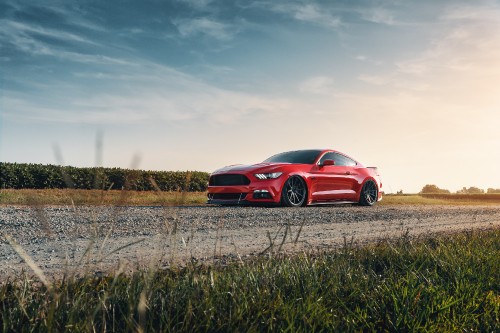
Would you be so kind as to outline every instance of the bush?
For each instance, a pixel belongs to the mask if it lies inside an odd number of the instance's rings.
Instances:
[[[61,189],[65,188],[86,189],[126,189],[142,191],[146,191],[159,189],[163,191],[178,191],[201,192],[206,191],[209,176],[207,172],[189,171],[151,171],[96,167],[90,168],[80,168],[67,166],[9,163],[0,162],[0,187],[8,189],[47,189],[54,188]]]
[[[484,192],[484,190],[476,187],[468,187],[470,188],[463,187],[462,190],[457,191],[457,194],[483,194]]]
[[[446,193],[450,193],[450,191],[445,189],[441,189],[437,186],[432,184],[433,185],[429,184],[423,187],[420,193],[422,194],[431,193],[442,193],[442,194]]]

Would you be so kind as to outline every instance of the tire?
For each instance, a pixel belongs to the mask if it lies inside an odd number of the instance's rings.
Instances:
[[[306,184],[302,178],[297,176],[292,176],[286,181],[282,191],[281,198],[281,202],[282,206],[289,207],[296,207],[305,206],[307,203],[307,193],[308,193]]]
[[[376,185],[373,181],[369,180],[364,184],[360,194],[359,204],[362,206],[372,206],[377,202],[378,198],[378,190]]]

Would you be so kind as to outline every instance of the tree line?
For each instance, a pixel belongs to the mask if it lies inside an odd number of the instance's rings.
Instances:
[[[151,171],[114,168],[95,167],[83,168],[68,166],[0,162],[0,187],[6,189],[62,189],[66,188],[85,189],[104,189],[108,190],[117,189],[126,189],[142,191],[156,190],[169,191],[206,191],[208,182],[209,174],[205,172],[193,171]]]
[[[500,189],[489,188],[485,191],[486,190],[476,187],[463,187],[462,189],[457,191],[456,194],[500,194]],[[451,194],[451,192],[450,191],[446,189],[442,189],[437,186],[433,184],[426,184],[419,193],[422,194]]]

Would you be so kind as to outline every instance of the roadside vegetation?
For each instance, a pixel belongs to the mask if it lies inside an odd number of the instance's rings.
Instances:
[[[183,192],[145,191],[105,190],[89,190],[67,189],[46,189],[42,190],[26,189],[12,190],[14,189],[4,189],[0,191],[0,204],[7,205],[73,205],[77,206],[86,205],[104,205],[111,206],[120,205],[143,206],[193,205],[205,204],[207,200],[207,196],[206,192]]]
[[[0,188],[5,189],[80,189],[119,190],[152,191],[156,190],[167,191],[178,191],[195,192],[206,191],[209,174],[205,172],[193,171],[151,171],[131,169],[96,167],[82,168],[67,166],[0,162]]]
[[[394,241],[382,241],[377,244],[359,248],[346,243],[344,247],[335,251],[286,256],[276,253],[244,261],[229,262],[224,265],[203,265],[193,262],[183,267],[171,267],[165,270],[153,268],[126,275],[119,272],[108,276],[87,275],[79,278],[68,276],[55,282],[47,281],[43,283],[36,277],[25,276],[5,281],[0,285],[0,326],[3,331],[107,331],[112,332],[139,331],[191,332],[196,331],[244,332],[249,331],[469,331],[498,332],[500,328],[500,229],[436,236],[414,240],[405,235]]]
[[[73,205],[77,206],[84,205],[118,205],[157,206],[180,205],[204,205],[207,200],[207,192],[190,192],[140,191],[99,190],[57,189],[47,189],[43,190],[35,189],[1,189],[0,194],[0,205]],[[376,205],[391,205],[496,205],[500,204],[500,194],[478,194],[474,195],[456,194],[402,194],[396,195],[390,194],[384,196],[382,201]]]
[[[376,205],[492,205],[500,205],[500,194],[478,194],[474,195],[454,194],[387,194],[389,195],[384,195],[383,200]]]
[[[117,205],[125,204],[132,205],[196,205],[205,204],[207,200],[206,192],[208,183],[209,174],[205,172],[193,171],[150,171],[130,169],[96,167],[90,168],[79,168],[67,166],[13,163],[0,162],[0,204],[11,205]],[[403,194],[402,190],[394,194],[385,195],[380,205],[461,205],[500,204],[500,189],[489,188],[485,191],[476,187],[464,188],[456,193],[452,193],[433,184],[429,184],[424,186],[418,194]]]
[[[490,188],[486,190],[473,186],[468,188],[464,187],[456,192],[456,194],[461,195],[472,195],[489,194],[487,195],[494,194],[500,194],[500,189]],[[437,186],[433,184],[426,184],[418,194],[432,195],[441,194],[441,195],[452,194],[448,189],[442,189]],[[397,192],[402,195],[402,190]]]

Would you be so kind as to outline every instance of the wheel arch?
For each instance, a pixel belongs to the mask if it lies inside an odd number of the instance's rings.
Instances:
[[[304,183],[306,187],[306,195],[305,205],[309,205],[311,196],[310,185],[310,180],[308,180],[308,178],[305,173],[301,172],[291,172],[286,174],[286,178],[282,181],[279,193],[279,202],[283,201],[282,200],[283,190],[288,180],[293,177],[297,177],[301,179]]]
[[[380,192],[380,188],[378,183],[376,179],[375,178],[371,176],[367,176],[363,181],[363,182],[359,184],[358,192],[356,196],[357,198],[358,203],[361,199],[362,190],[366,183],[370,181],[374,183],[377,189],[377,192]]]

